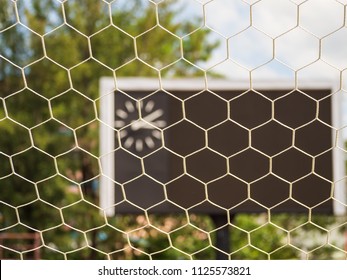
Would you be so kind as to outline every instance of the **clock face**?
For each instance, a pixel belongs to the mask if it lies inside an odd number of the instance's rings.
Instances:
[[[116,96],[115,117],[115,128],[119,130],[119,136],[122,147],[135,154],[141,156],[143,156],[153,151],[162,146],[162,134],[160,129],[164,128],[167,124],[165,118],[166,113],[160,98],[146,98],[142,100],[141,99],[136,101],[127,97],[122,94],[118,94],[118,99]]]

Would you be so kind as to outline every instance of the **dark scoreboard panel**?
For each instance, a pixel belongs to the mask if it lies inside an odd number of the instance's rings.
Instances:
[[[332,103],[330,89],[308,90],[284,90],[240,91],[205,91],[198,93],[191,91],[162,91],[152,92],[130,91],[116,91],[114,96],[115,106],[115,127],[118,132],[115,141],[114,163],[115,173],[115,213],[139,213],[146,209],[150,213],[179,213],[186,209],[192,212],[214,214],[223,213],[227,210],[235,213],[242,212],[261,212],[270,209],[274,212],[304,212],[310,209],[318,213],[331,213],[333,209],[332,196],[333,167],[332,152],[332,143],[333,135],[331,113]]]

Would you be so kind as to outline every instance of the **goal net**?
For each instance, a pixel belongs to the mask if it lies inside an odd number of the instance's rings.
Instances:
[[[347,119],[345,115],[346,75],[346,0],[297,1],[291,0],[238,0],[176,0],[89,1],[69,0],[3,1],[0,13],[0,259],[347,259],[347,199],[345,165]]]

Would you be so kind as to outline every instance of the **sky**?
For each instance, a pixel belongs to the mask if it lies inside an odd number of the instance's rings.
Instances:
[[[347,32],[345,14],[347,0],[243,0],[178,0],[179,4],[183,4],[186,9],[180,16],[188,20],[194,16],[203,18],[202,24],[213,31],[211,38],[222,41],[220,47],[214,51],[211,59],[206,63],[198,64],[205,70],[211,69],[224,75],[229,79],[240,80],[248,79],[251,70],[253,81],[264,80],[288,79],[294,82],[295,74],[298,80],[323,80],[341,83],[343,90],[347,91],[347,58]],[[343,113],[342,126],[347,126],[347,113]],[[347,93],[343,91],[344,99],[343,108],[347,108]]]
[[[347,30],[344,26],[344,8],[343,3],[347,1],[325,0],[294,1],[286,0],[264,0],[260,1],[244,0],[215,0],[211,1],[197,0],[179,0],[191,11],[185,13],[188,18],[191,14],[203,17],[207,27],[214,31],[214,37],[223,41],[220,48],[215,53],[213,59],[207,66],[218,64],[227,57],[249,70],[253,70],[274,58],[295,71],[312,63],[319,58],[321,47],[321,58],[328,63],[340,70],[347,68],[347,50],[346,46],[347,40]],[[305,2],[300,5],[294,3]],[[225,52],[229,49],[229,54]],[[251,5],[248,3],[256,3]]]

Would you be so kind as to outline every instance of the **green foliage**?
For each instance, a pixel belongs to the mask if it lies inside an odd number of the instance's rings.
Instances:
[[[177,248],[170,248],[169,236],[152,226],[128,236],[133,249],[126,249],[128,241],[124,233],[116,229],[131,228],[131,217],[113,217],[108,219],[109,227],[97,208],[98,202],[97,182],[100,173],[98,159],[98,118],[99,79],[104,76],[157,76],[161,70],[163,76],[193,76],[202,74],[195,67],[187,68],[187,62],[182,59],[180,36],[187,34],[197,27],[200,19],[193,19],[188,22],[176,20],[180,10],[171,3],[163,3],[157,6],[149,1],[115,1],[109,4],[104,1],[87,0],[52,1],[44,0],[25,1],[2,1],[0,8],[0,183],[1,216],[0,223],[3,232],[41,232],[45,246],[40,249],[42,257],[48,259],[66,258],[77,259],[106,258],[100,251],[108,252],[112,258],[147,258],[151,255],[163,258],[187,258],[179,249],[178,235],[173,241]],[[210,53],[219,43],[202,40],[208,37],[210,31],[205,30],[199,34],[201,42],[195,38],[185,38],[185,46],[196,49],[196,53],[203,49],[208,51],[193,59],[204,61],[210,58]],[[191,234],[185,249],[192,253],[208,246],[207,235],[203,241],[194,239],[195,229],[180,229],[181,234]],[[13,207],[17,207],[21,222],[27,226],[18,227]],[[22,258],[30,258],[33,254],[25,253]],[[158,10],[160,14],[160,19],[155,15]],[[16,6],[18,11],[19,21],[16,16]],[[162,218],[154,217],[157,222]]]
[[[16,94],[11,96],[6,99],[6,107],[10,118],[27,127],[30,128],[39,124],[49,119],[50,117],[49,103],[38,95],[33,92],[26,89]],[[20,110],[17,109],[20,108]]]
[[[25,150],[31,146],[30,135],[28,130],[17,123],[6,118],[0,122],[0,135],[1,133],[0,148],[1,152],[6,154],[10,156],[14,154]],[[20,135],[20,137],[17,136]]]

